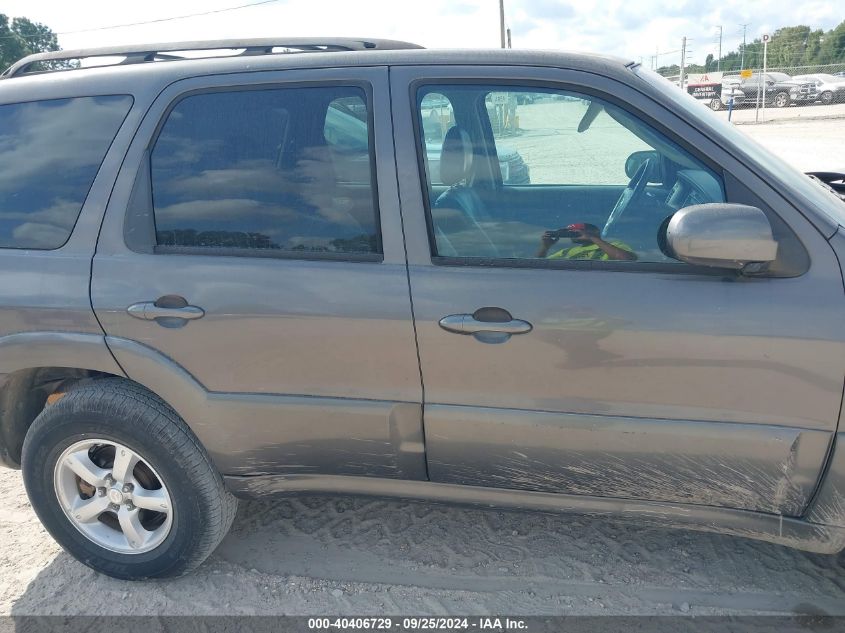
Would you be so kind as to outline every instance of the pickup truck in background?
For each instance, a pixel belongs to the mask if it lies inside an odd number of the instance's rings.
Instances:
[[[745,104],[753,104],[764,99],[765,105],[781,108],[791,105],[812,104],[818,99],[818,90],[814,82],[795,79],[784,73],[778,72],[766,72],[764,82],[762,72],[754,72],[751,77],[743,78],[738,74],[724,75],[722,79],[722,87],[729,87],[733,92],[742,91]]]

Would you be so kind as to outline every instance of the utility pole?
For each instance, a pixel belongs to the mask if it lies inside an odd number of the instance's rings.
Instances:
[[[740,70],[745,69],[744,58],[745,60],[746,39],[746,35],[747,27],[750,23],[741,24],[743,31],[743,43],[741,53],[741,59]]]
[[[505,21],[504,0],[499,0],[500,24],[500,30],[501,48],[506,48],[506,38]]]
[[[512,48],[511,35],[511,29],[507,27],[507,48],[510,49]]]
[[[720,66],[722,54],[722,49],[723,29],[722,25],[718,25],[719,33],[719,42],[718,49],[717,68],[717,72],[720,72]]]
[[[761,84],[763,85],[762,114],[763,119],[765,122],[765,108],[766,104],[765,89],[767,74],[767,50],[770,39],[770,34],[763,34],[762,38],[764,46],[763,51],[763,72],[761,78]],[[759,122],[758,118],[755,122]],[[759,109],[758,114],[759,116]]]
[[[683,91],[684,89],[685,61],[686,57],[686,50],[687,38],[685,35],[682,39],[681,60],[680,69],[679,86]]]

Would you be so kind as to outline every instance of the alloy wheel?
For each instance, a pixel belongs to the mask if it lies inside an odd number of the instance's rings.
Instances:
[[[163,543],[170,532],[173,522],[173,510],[170,495],[163,480],[147,460],[130,448],[110,440],[90,439],[74,443],[62,453],[54,468],[54,485],[59,502],[67,517],[77,530],[97,545],[111,551],[124,554],[139,554],[151,551]]]

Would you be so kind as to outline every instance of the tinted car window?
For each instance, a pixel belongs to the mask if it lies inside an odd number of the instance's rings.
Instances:
[[[0,106],[0,248],[53,249],[61,247],[68,239],[104,157],[132,104],[130,96],[100,96],[38,101]]]
[[[440,186],[429,165],[427,176],[435,254],[449,257],[519,259],[666,262],[684,265],[668,256],[662,247],[661,229],[675,211],[690,205],[725,201],[722,177],[666,136],[623,108],[592,96],[566,91],[471,85],[451,85],[423,88],[418,96],[420,130],[423,130],[425,94],[429,91],[444,94],[454,105],[454,123],[445,134],[440,164]],[[505,145],[530,167],[530,182],[512,184],[496,173],[494,160],[501,163]]]
[[[216,248],[319,253],[370,253],[381,252],[372,176],[368,113],[365,91],[354,87],[301,87],[216,92],[192,95],[178,102],[166,121],[150,158],[157,241],[159,246],[204,249]]]

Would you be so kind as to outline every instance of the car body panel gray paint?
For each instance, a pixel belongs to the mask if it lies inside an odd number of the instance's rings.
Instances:
[[[845,432],[839,432],[833,445],[826,473],[807,515],[808,520],[818,524],[841,527],[845,527]]]
[[[621,417],[427,404],[425,410],[428,467],[431,480],[445,483],[635,499],[678,502],[752,510],[799,517],[815,488],[819,473],[819,455],[825,455],[830,441],[830,433],[785,427],[676,420],[652,420]]]
[[[37,367],[63,367],[85,369],[119,375],[124,374],[110,353],[102,334],[63,332],[51,332],[24,332],[0,337],[0,373],[12,373],[19,370]]]
[[[586,450],[624,468],[630,465],[625,438],[658,435],[660,427],[671,431],[659,448],[670,451],[656,468],[658,479],[669,474],[674,463],[682,480],[687,455],[675,436],[696,420],[696,436],[706,437],[710,456],[723,452],[737,463],[752,456],[730,445],[724,425],[763,425],[747,437],[766,438],[758,448],[744,447],[755,455],[742,471],[756,493],[727,495],[719,481],[711,480],[709,489],[696,491],[697,497],[736,507],[774,508],[800,515],[818,480],[840,407],[845,366],[845,334],[841,326],[845,297],[837,261],[823,235],[775,191],[711,139],[697,133],[664,106],[612,79],[571,71],[525,68],[430,67],[391,70],[398,169],[421,367],[425,386],[426,446],[431,480],[506,487],[504,471],[512,473],[510,486],[563,492],[618,493],[621,483],[598,468],[574,481],[561,476],[572,453]],[[482,266],[434,265],[432,261],[414,141],[410,84],[420,80],[425,83],[445,81],[523,82],[596,92],[627,107],[680,139],[705,159],[738,177],[791,226],[813,258],[809,272],[792,279],[770,279],[639,270],[630,272],[497,266],[494,260]],[[495,346],[446,332],[437,324],[444,315],[474,312],[483,306],[496,306],[535,326],[531,332]],[[790,499],[778,498],[778,472],[794,439],[780,437],[780,427],[820,431],[804,447],[801,492]],[[604,432],[576,441],[563,427],[552,434],[531,414],[515,410],[595,415]],[[544,446],[539,462],[553,465],[550,479],[529,479],[535,460],[515,446],[506,466],[490,456],[501,448],[493,438],[509,436],[525,446]],[[649,488],[659,498],[683,498],[685,484],[680,480],[662,491]],[[486,407],[491,412],[466,428],[463,407]],[[437,405],[455,405],[451,417],[436,419]],[[463,443],[469,436],[476,438],[473,446]]]
[[[210,392],[180,365],[156,350],[131,340],[109,336],[105,340],[126,374],[164,399],[186,422],[209,453],[217,468],[224,474],[303,473],[323,473],[404,478],[425,478],[420,404],[371,400],[288,395],[268,395]]]
[[[304,494],[337,493],[450,503],[489,508],[574,513],[590,516],[604,516],[662,528],[682,528],[759,539],[817,553],[837,553],[845,547],[845,528],[812,523],[808,521],[763,513],[678,503],[670,503],[589,496],[519,491],[485,487],[475,487],[438,483],[358,477],[343,477],[312,475],[224,477],[227,488],[242,498],[262,498],[288,494]]]

